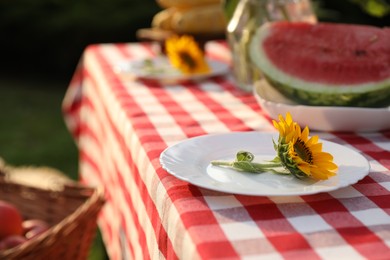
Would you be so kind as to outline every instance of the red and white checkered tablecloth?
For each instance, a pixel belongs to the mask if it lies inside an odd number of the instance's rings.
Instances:
[[[89,46],[85,51],[63,102],[65,120],[79,148],[81,179],[88,184],[104,186],[108,200],[98,221],[111,259],[237,259],[390,259],[390,132],[362,133],[318,133],[321,138],[341,144],[361,153],[368,159],[371,167],[370,174],[356,184],[333,192],[303,196],[281,197],[242,196],[211,191],[191,185],[172,176],[163,170],[159,162],[160,153],[167,147],[191,137],[213,133],[223,133],[237,131],[275,131],[268,116],[260,108],[251,93],[246,93],[237,89],[231,76],[213,78],[202,82],[168,86],[163,86],[124,78],[114,72],[113,66],[125,60],[156,55],[154,45],[134,43],[130,44],[105,44]],[[207,54],[217,59],[229,61],[229,51],[225,43],[213,42],[207,45]]]

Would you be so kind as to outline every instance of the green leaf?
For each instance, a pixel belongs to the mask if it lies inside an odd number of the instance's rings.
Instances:
[[[234,163],[232,165],[235,170],[249,172],[254,173],[261,172],[263,172],[258,170],[260,169],[256,169],[250,162],[244,161],[240,161],[236,162],[232,162]]]
[[[223,0],[223,7],[225,14],[226,17],[228,21],[232,18],[233,15],[237,5],[240,0]]]
[[[255,156],[251,153],[246,151],[239,151],[236,155],[236,161],[240,162],[241,161],[245,161],[249,162],[253,161],[254,157]]]
[[[389,14],[390,14],[390,5],[387,1],[383,0],[350,0],[351,2],[356,4],[360,6],[363,10],[364,11],[370,15],[376,17],[383,17]]]

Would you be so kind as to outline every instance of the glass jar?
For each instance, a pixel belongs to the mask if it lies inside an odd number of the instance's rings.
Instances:
[[[254,81],[261,79],[261,72],[252,66],[249,55],[249,44],[256,29],[263,24],[269,21],[285,20],[292,21],[305,21],[314,23],[318,20],[312,10],[310,0],[240,0],[227,27],[227,38],[232,54],[232,59],[233,73],[238,87],[247,91],[252,91]]]

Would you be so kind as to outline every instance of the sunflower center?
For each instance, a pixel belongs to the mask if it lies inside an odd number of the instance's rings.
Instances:
[[[310,164],[314,163],[313,162],[313,155],[311,151],[299,137],[298,139],[294,145],[294,149],[296,153],[301,159]]]
[[[196,67],[196,62],[192,56],[187,52],[180,52],[179,55],[182,60],[188,67],[192,69]]]

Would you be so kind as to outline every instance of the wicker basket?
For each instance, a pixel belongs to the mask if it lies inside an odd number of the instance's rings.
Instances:
[[[31,239],[20,245],[10,249],[0,251],[0,259],[87,259],[91,245],[97,230],[97,216],[101,208],[104,204],[103,192],[99,189],[86,187],[71,181],[62,184],[62,189],[45,189],[13,182],[9,181],[4,174],[0,174],[0,199],[7,201],[15,205],[21,211],[23,219],[41,219],[47,222],[50,226],[49,230]]]

